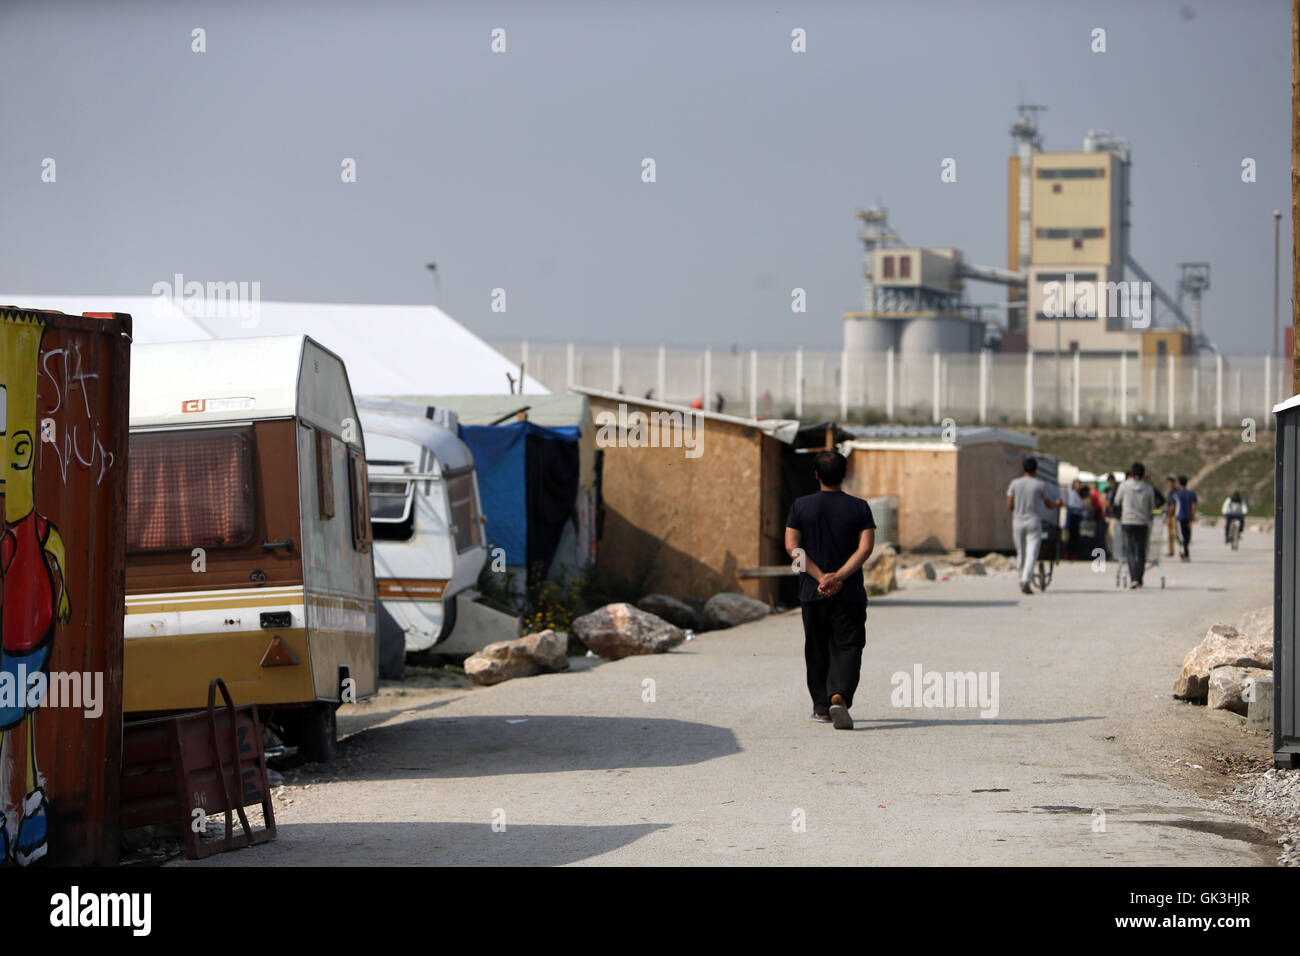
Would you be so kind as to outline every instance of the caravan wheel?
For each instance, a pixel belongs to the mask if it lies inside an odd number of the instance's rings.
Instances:
[[[318,702],[300,711],[297,716],[296,736],[299,753],[310,762],[331,762],[337,754],[337,733],[336,706],[330,703]]]

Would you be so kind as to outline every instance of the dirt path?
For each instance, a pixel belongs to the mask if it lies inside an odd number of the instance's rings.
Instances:
[[[300,786],[277,804],[281,833],[277,843],[212,858],[206,865],[693,863],[1268,865],[1276,859],[1275,837],[1217,799],[1226,779],[1214,754],[1267,752],[1267,742],[1242,736],[1237,719],[1174,701],[1169,694],[1183,656],[1214,621],[1233,622],[1271,599],[1271,539],[1251,531],[1237,553],[1203,537],[1191,563],[1166,566],[1167,589],[1115,590],[1112,567],[1097,575],[1086,563],[1061,567],[1049,593],[1023,597],[1008,573],[915,585],[872,603],[855,732],[838,732],[808,720],[797,612],[699,638],[671,654],[637,658],[480,689],[448,687],[388,695],[345,714],[341,764],[294,775]],[[899,707],[891,677],[919,667],[926,671],[998,674],[997,715],[983,718],[976,707]]]

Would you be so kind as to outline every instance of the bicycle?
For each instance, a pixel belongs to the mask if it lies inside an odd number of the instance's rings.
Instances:
[[[1228,530],[1229,542],[1234,551],[1239,550],[1242,528],[1242,522],[1229,518],[1229,526]]]

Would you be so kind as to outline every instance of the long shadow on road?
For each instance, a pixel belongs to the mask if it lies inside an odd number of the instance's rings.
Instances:
[[[864,718],[855,721],[854,730],[896,730],[951,726],[996,726],[1000,725],[1021,726],[1051,725],[1104,719],[1099,716],[1073,716],[1071,717],[1041,718],[983,718],[977,717],[958,719],[891,718]]]
[[[491,823],[439,822],[335,822],[315,824],[280,824],[275,842],[197,861],[178,860],[173,865],[281,866],[317,865],[338,866],[381,865],[469,866],[552,866],[573,863],[623,847],[669,825],[656,823],[600,826],[511,824],[507,818],[504,830],[493,830]]]
[[[356,769],[358,779],[443,778],[692,765],[742,751],[733,732],[728,728],[683,720],[563,715],[496,715],[449,718],[426,717],[364,730],[348,737],[342,744],[344,752],[353,747],[374,752],[374,756]]]

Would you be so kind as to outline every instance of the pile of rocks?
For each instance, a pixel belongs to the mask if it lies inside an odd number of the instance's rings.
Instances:
[[[1246,716],[1250,701],[1258,696],[1258,685],[1268,684],[1271,692],[1273,661],[1273,636],[1272,609],[1267,607],[1247,614],[1239,627],[1221,624],[1211,626],[1202,641],[1186,655],[1174,688],[1174,697],[1207,705],[1213,709],[1223,709]]]
[[[1282,832],[1278,840],[1280,851],[1279,861],[1282,865],[1300,866],[1300,771],[1271,768],[1262,772],[1250,772],[1237,775],[1238,783],[1227,797],[1228,801],[1244,808],[1252,817],[1263,820]]]
[[[566,654],[567,640],[565,636],[550,629],[516,639],[489,644],[465,660],[464,667],[467,676],[477,684],[490,685],[511,679],[567,670],[570,665]]]

